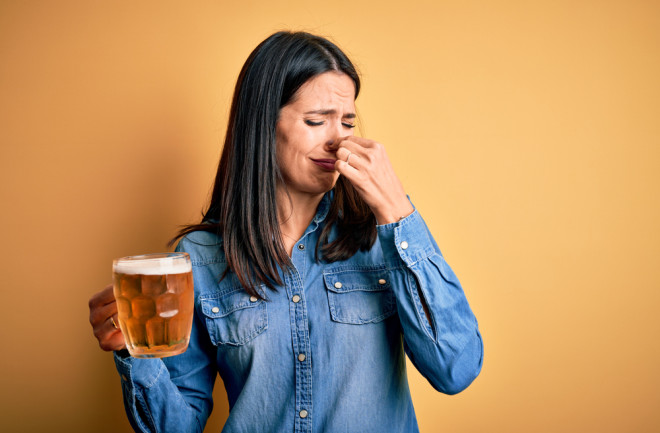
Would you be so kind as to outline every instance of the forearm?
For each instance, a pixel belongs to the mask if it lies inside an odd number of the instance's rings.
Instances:
[[[427,229],[419,213],[415,212],[398,223],[378,227],[380,242],[387,261],[400,264],[390,271],[390,278],[397,301],[398,314],[403,330],[407,353],[414,364],[436,389],[444,393],[455,394],[469,385],[480,372],[483,355],[483,346],[477,323],[458,280],[449,266],[445,261]]]
[[[161,359],[138,359],[129,357],[125,358],[115,353],[115,363],[120,374],[121,378],[125,409],[130,422],[136,432],[167,432],[171,431],[190,432],[202,432],[204,426],[212,407],[212,403],[203,395],[188,394],[184,395],[172,379],[168,370]]]

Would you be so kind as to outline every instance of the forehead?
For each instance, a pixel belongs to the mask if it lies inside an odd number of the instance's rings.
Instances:
[[[296,108],[307,109],[331,109],[354,110],[355,85],[352,79],[346,74],[334,71],[330,71],[316,76],[304,83],[297,92],[293,100],[290,104]]]

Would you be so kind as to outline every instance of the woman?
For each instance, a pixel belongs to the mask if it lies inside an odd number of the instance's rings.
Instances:
[[[201,223],[184,229],[176,250],[188,252],[192,258],[195,289],[195,315],[189,348],[182,355],[160,359],[135,359],[127,355],[122,334],[111,325],[116,312],[111,285],[90,300],[90,320],[103,350],[115,350],[115,362],[122,379],[126,410],[135,431],[202,431],[212,408],[212,390],[217,373],[222,376],[231,409],[223,432],[417,432],[418,428],[407,383],[404,352],[437,390],[451,395],[467,387],[480,372],[483,352],[478,326],[457,279],[446,263],[419,213],[413,208],[392,168],[382,144],[352,135],[356,119],[354,102],[360,90],[360,80],[350,60],[331,42],[311,34],[279,32],[266,39],[251,54],[240,73],[233,100],[226,138],[209,207]]]

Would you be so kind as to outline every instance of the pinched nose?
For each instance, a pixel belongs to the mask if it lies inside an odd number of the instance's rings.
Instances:
[[[346,136],[340,136],[328,140],[325,145],[327,151],[330,152],[336,152],[339,147],[340,143],[348,137]]]

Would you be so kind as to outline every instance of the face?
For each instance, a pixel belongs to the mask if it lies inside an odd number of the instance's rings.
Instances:
[[[338,138],[352,135],[355,122],[355,84],[347,74],[331,71],[316,76],[302,85],[290,103],[281,109],[276,129],[276,150],[277,160],[285,182],[290,194],[299,194],[320,195],[332,189],[340,174],[334,170],[336,144]]]

